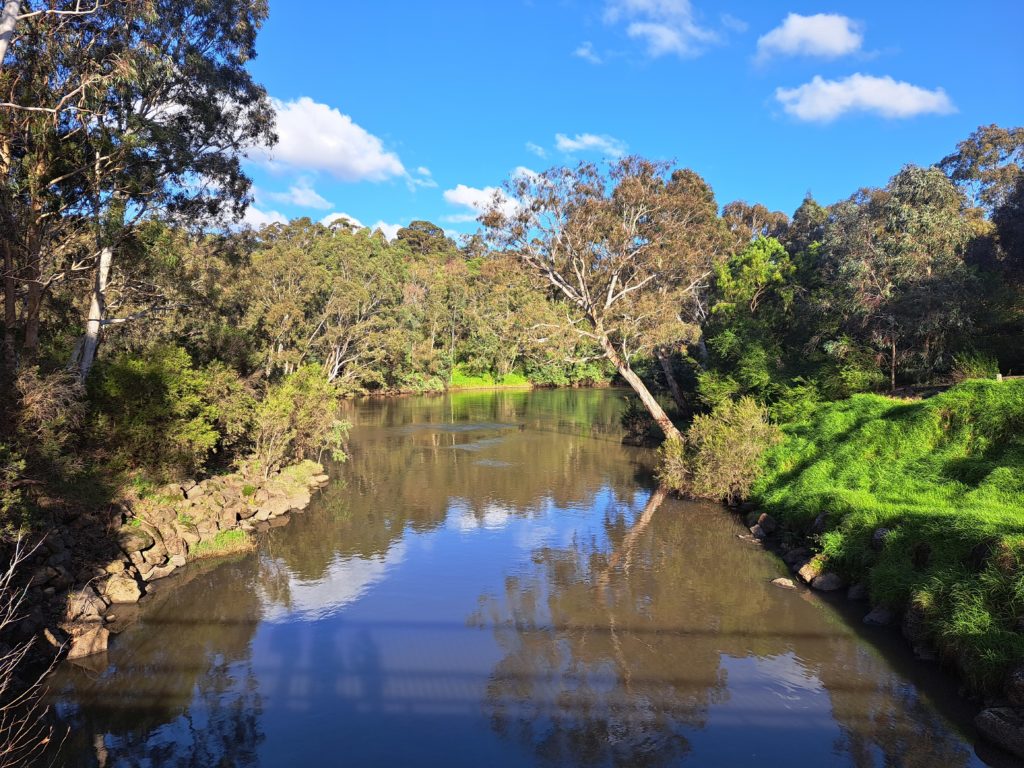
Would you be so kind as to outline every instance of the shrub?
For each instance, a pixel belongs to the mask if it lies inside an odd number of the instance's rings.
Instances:
[[[203,467],[212,453],[235,444],[245,434],[254,403],[235,373],[218,362],[200,370],[195,368],[187,352],[182,348],[169,345],[156,345],[137,357],[121,355],[97,367],[89,382],[94,408],[91,429],[97,442],[118,447],[123,462],[129,466],[141,466],[158,475],[166,476],[192,472]]]
[[[345,460],[343,446],[350,424],[337,418],[341,397],[338,391],[324,376],[320,365],[313,364],[304,367],[269,388],[262,402],[257,406],[254,421],[254,440],[253,457],[263,469],[265,476],[280,466],[289,458],[309,458],[319,460],[325,451],[329,451],[335,460]]]
[[[17,425],[20,441],[48,461],[67,459],[69,452],[65,449],[77,436],[85,418],[84,390],[76,375],[67,371],[60,371],[42,376],[37,367],[27,367],[18,372],[15,384],[19,404]]]
[[[955,356],[952,374],[954,380],[960,382],[970,379],[993,379],[999,372],[999,364],[994,356],[984,353],[972,352]]]
[[[0,532],[6,535],[14,534],[22,530],[27,525],[27,513],[24,502],[23,492],[19,486],[19,482],[25,469],[25,462],[21,456],[16,450],[4,443],[0,443]]]
[[[744,397],[737,401],[724,401],[709,414],[697,415],[686,433],[685,441],[666,441],[660,451],[659,479],[667,486],[693,496],[732,502],[747,495],[759,473],[761,459],[765,451],[780,440],[779,429],[769,422],[767,410],[750,397]]]

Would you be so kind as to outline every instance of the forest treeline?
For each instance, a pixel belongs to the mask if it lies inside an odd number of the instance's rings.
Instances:
[[[436,391],[459,385],[514,383],[573,385],[621,380],[633,388],[662,433],[678,438],[678,424],[749,397],[776,421],[790,420],[814,403],[874,391],[1024,370],[1021,346],[1024,268],[1024,129],[982,126],[930,167],[906,166],[883,188],[857,190],[848,199],[824,206],[809,195],[792,215],[740,200],[723,206],[697,173],[638,158],[519,175],[509,181],[476,235],[457,245],[432,223],[414,220],[392,240],[342,220],[327,226],[302,219],[253,231],[235,226],[251,198],[244,153],[275,141],[272,104],[247,70],[266,4],[128,0],[61,15],[26,0],[0,70],[0,208],[4,284],[2,445],[3,517],[16,527],[28,492],[54,481],[67,488],[96,473],[165,479],[213,470],[274,444],[273,462],[339,445],[343,427],[315,424],[340,396],[369,392]]]

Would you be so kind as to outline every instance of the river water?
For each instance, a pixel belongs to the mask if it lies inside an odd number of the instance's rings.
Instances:
[[[49,682],[56,712],[72,729],[57,764],[72,766],[707,766],[976,766],[968,711],[955,695],[954,681],[912,658],[891,631],[862,628],[857,610],[769,583],[786,572],[776,558],[737,536],[745,531],[735,517],[718,506],[659,497],[651,476],[652,452],[621,446],[618,420],[624,395],[612,390],[458,393],[444,397],[377,400],[352,405],[351,457],[331,470],[334,480],[307,512],[263,536],[258,552],[234,560],[190,566],[177,584],[141,608],[141,619],[114,640],[108,653],[78,666],[66,662]]]

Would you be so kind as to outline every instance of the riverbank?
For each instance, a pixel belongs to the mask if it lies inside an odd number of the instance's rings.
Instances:
[[[833,591],[846,588],[871,600],[866,624],[898,624],[921,657],[935,659],[959,672],[968,692],[990,705],[1005,708],[994,727],[1005,730],[1005,719],[1024,727],[1024,570],[1024,381],[969,381],[927,400],[902,400],[876,395],[858,395],[848,400],[822,405],[801,421],[783,426],[784,440],[767,453],[763,473],[750,495],[757,508],[749,521],[754,536],[773,536],[789,566],[814,588]],[[1024,735],[1014,750],[1024,758]]]
[[[307,508],[313,492],[329,481],[321,464],[306,460],[266,475],[246,465],[234,473],[167,485],[141,493],[128,487],[104,511],[68,511],[66,524],[51,531],[27,561],[31,574],[25,598],[30,614],[22,621],[22,633],[31,637],[42,633],[49,645],[40,647],[41,654],[75,661],[105,652],[111,634],[119,633],[130,623],[134,606],[145,599],[156,583],[194,561],[252,550],[255,532],[287,523],[287,514]]]

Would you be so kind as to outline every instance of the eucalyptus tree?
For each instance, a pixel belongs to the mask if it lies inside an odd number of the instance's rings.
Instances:
[[[938,164],[953,181],[965,189],[975,204],[991,214],[1002,205],[1013,191],[1018,179],[1024,174],[1024,127],[1005,128],[994,124],[981,126],[957,145],[956,151],[943,158]]]
[[[255,54],[255,36],[267,13],[266,0],[126,0],[102,5],[93,13],[71,16],[37,15],[23,21],[4,78],[12,106],[6,114],[37,112],[47,118],[29,126],[14,151],[20,161],[6,164],[7,188],[20,192],[13,207],[38,205],[38,198],[60,195],[54,206],[60,218],[84,224],[87,237],[76,231],[73,264],[76,273],[90,274],[89,304],[82,336],[71,361],[83,379],[88,375],[105,329],[167,307],[165,300],[149,286],[137,291],[130,276],[121,269],[116,255],[141,222],[155,218],[194,228],[240,215],[248,202],[249,180],[242,171],[240,159],[248,146],[273,143],[273,112],[265,90],[254,82],[245,65]],[[122,297],[122,305],[137,304],[129,314],[118,318],[109,317],[109,293],[115,285],[124,294],[136,293],[136,301]],[[60,158],[40,175],[37,166],[21,160],[42,156]],[[59,83],[59,101],[42,92],[40,84]],[[51,251],[60,244],[50,242],[42,247]],[[37,175],[33,183],[26,183],[29,173]]]
[[[670,173],[667,165],[629,156],[617,162],[605,173],[591,163],[572,168],[555,168],[539,175],[520,175],[508,183],[508,195],[498,196],[482,220],[495,247],[515,255],[543,277],[561,301],[560,318],[552,329],[572,332],[596,345],[636,393],[668,439],[681,439],[681,435],[631,365],[637,356],[696,337],[699,332],[688,309],[707,284],[728,243],[728,234],[722,225],[711,189],[695,174],[686,170]]]

